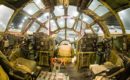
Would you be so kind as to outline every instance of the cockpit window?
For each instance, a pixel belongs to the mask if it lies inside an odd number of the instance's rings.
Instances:
[[[40,9],[35,5],[36,4],[32,2],[30,3],[23,8],[24,11],[31,15],[32,15],[38,11]]]
[[[3,5],[0,5],[0,32],[4,32],[6,28],[7,24],[8,26],[8,21],[10,20],[12,15],[13,15],[14,12],[15,11]]]

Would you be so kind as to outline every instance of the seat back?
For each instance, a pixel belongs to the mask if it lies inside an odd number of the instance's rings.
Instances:
[[[118,53],[120,53],[116,50],[112,50],[110,56],[109,61],[118,66],[123,66],[124,64],[123,65],[123,60],[119,57]]]
[[[0,62],[2,67],[3,67],[6,72],[9,72],[12,68],[13,70],[13,68],[10,63],[6,56],[0,51]]]
[[[9,78],[7,74],[5,72],[1,66],[0,67],[0,80],[9,80]]]
[[[15,48],[13,49],[12,49],[9,56],[8,57],[9,60],[12,61],[16,60],[17,58],[21,57],[20,50],[20,48]]]

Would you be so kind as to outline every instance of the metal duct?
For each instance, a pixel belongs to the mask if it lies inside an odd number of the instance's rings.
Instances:
[[[51,8],[49,9],[54,10],[54,0],[43,0],[43,2],[47,9]]]
[[[78,0],[77,3],[78,10],[83,10],[87,8],[93,0]]]
[[[66,6],[66,7],[69,6],[69,0],[59,0],[59,4]]]

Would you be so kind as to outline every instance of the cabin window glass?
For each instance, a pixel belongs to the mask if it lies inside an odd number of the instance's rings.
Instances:
[[[76,31],[80,32],[82,24],[81,25],[81,21],[78,21],[75,26],[74,28]]]
[[[88,8],[92,10],[93,12],[98,6],[103,5],[97,0],[93,0],[93,1]]]
[[[73,17],[77,17],[79,14],[78,10],[77,12],[77,7],[73,6],[69,6],[68,9],[68,15]]]
[[[93,21],[93,19],[87,15],[83,14],[81,15],[83,16],[79,18],[81,19],[85,22],[89,24],[91,24]]]
[[[31,15],[32,15],[38,11],[39,9],[33,2],[31,3],[30,3],[23,8],[24,11]]]
[[[56,24],[55,21],[56,20],[51,20],[47,22],[46,25],[47,28],[51,30],[49,31],[54,31],[58,29]]]
[[[49,35],[49,30],[45,28],[41,28],[39,32],[42,32]]]
[[[45,5],[44,5],[42,0],[33,0],[38,7],[42,9],[45,9]]]
[[[40,26],[37,22],[34,22],[31,26],[27,32],[28,34],[32,34],[37,31]]]
[[[100,36],[103,36],[104,34],[104,33],[98,24],[97,23],[92,26],[92,27],[95,32],[96,33]]]
[[[94,1],[90,4],[89,9],[95,12],[97,15],[102,16],[108,12],[110,11],[102,4],[97,0],[92,0]]]
[[[65,29],[61,30],[60,30],[57,35],[58,37],[61,41],[64,40],[65,40]]]
[[[16,32],[21,32],[26,25],[27,24],[28,24],[30,20],[29,17],[30,16],[25,16],[21,13],[19,12],[15,17],[12,22],[10,26],[10,27],[9,31]]]
[[[119,24],[119,23],[114,15],[110,14],[110,16],[109,16],[104,19],[105,23],[111,34],[122,34],[122,30]]]
[[[65,26],[65,19],[61,17],[62,18],[58,18],[57,21],[60,27],[60,28],[64,28]]]
[[[107,24],[109,30],[111,34],[122,34],[122,29],[119,28],[119,26],[111,25],[108,26]]]
[[[94,11],[97,15],[102,16],[110,11],[104,6],[102,5],[100,6],[99,6],[94,10],[96,11]]]
[[[72,28],[75,22],[75,20],[73,19],[69,19],[68,17],[67,22],[67,26],[68,28]]]
[[[74,31],[75,29],[77,32],[81,32],[80,31],[85,29],[86,25],[84,22],[80,21],[76,22],[76,23],[74,27]]]
[[[64,10],[63,6],[59,5],[61,6],[55,6],[54,10],[54,14],[57,16],[63,16],[64,14]]]
[[[85,29],[85,33],[93,33],[91,29]]]
[[[130,14],[130,8],[123,10],[119,12],[118,13],[123,23],[126,30],[126,33],[129,34],[130,34],[130,16],[129,18]]]
[[[50,17],[51,17],[49,12],[48,12],[46,13],[45,13],[38,18],[38,22],[39,21],[43,23],[46,22],[49,18]]]
[[[76,40],[77,40],[78,34],[75,32],[71,30],[67,30],[67,40],[68,40],[72,42]]]
[[[3,5],[0,5],[0,12],[1,10],[0,15],[0,32],[4,32],[10,19],[14,12],[15,11]]]

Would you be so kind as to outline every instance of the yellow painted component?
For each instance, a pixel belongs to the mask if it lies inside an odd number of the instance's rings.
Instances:
[[[1,66],[0,67],[0,80],[9,80],[9,78],[7,74],[5,72]]]
[[[61,56],[71,57],[71,52],[72,50],[71,45],[61,45],[60,44],[59,49],[58,55]]]
[[[116,54],[120,52],[117,52],[119,51],[113,50],[111,52],[109,61],[118,66],[125,66],[123,64],[123,60],[119,57],[120,56]]]

